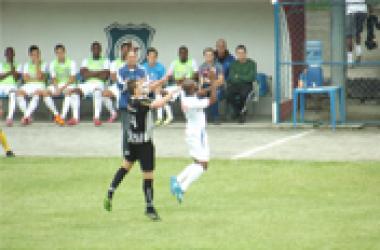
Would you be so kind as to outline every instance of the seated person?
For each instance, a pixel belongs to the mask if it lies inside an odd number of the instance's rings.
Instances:
[[[238,45],[235,50],[237,60],[232,63],[230,69],[229,73],[229,77],[227,80],[227,102],[232,106],[233,110],[233,119],[238,119],[240,123],[244,123],[246,118],[247,109],[244,108],[248,97],[253,88],[252,83],[256,81],[257,73],[257,67],[256,62],[249,58],[247,58],[247,51],[245,45]]]
[[[50,63],[50,73],[52,84],[48,88],[50,94],[54,96],[58,96],[64,94],[63,104],[61,117],[64,121],[71,106],[72,110],[73,118],[69,120],[68,125],[74,125],[78,124],[79,120],[79,107],[80,97],[77,91],[76,80],[76,76],[77,70],[75,61],[69,59],[66,55],[66,50],[63,44],[59,44],[55,46],[54,51],[56,55],[56,59]]]
[[[147,51],[147,55],[146,62],[142,65],[146,72],[147,81],[154,94],[156,100],[163,98],[161,92],[162,90],[162,86],[166,81],[165,74],[166,76],[166,70],[164,65],[157,61],[158,53],[156,49],[151,47]],[[164,125],[168,124],[172,121],[173,117],[170,105],[167,102],[163,107],[157,108],[157,120],[155,124],[158,126],[160,125]],[[166,119],[163,121],[163,109],[165,109],[166,115]]]
[[[17,64],[14,60],[15,54],[14,49],[11,47],[6,48],[4,53],[5,57],[5,60],[2,64],[0,61],[0,95],[8,96],[8,114],[6,120],[6,126],[13,126],[13,118],[16,107],[16,102],[17,82],[20,77],[22,69],[21,65]]]
[[[204,59],[204,63],[199,67],[199,81],[201,88],[208,89],[210,88],[210,78],[209,76],[212,71],[217,77],[215,83],[217,87],[217,98],[216,102],[208,107],[209,115],[210,120],[216,124],[220,124],[219,115],[219,108],[218,104],[222,96],[223,87],[224,81],[223,66],[215,60],[214,54],[214,50],[211,48],[206,48],[203,52]]]
[[[92,43],[91,48],[92,55],[88,58],[83,60],[80,71],[81,76],[85,82],[81,84],[80,83],[79,87],[81,91],[84,96],[93,95],[94,111],[93,121],[95,126],[100,126],[101,124],[100,117],[102,105],[102,93],[104,90],[106,81],[108,80],[110,74],[109,67],[109,60],[103,57],[102,56],[102,48],[99,42],[96,41]]]
[[[127,62],[127,54],[129,50],[133,49],[132,44],[131,42],[126,42],[121,45],[120,52],[120,57],[114,60],[110,65],[110,76],[112,83],[112,85],[107,88],[107,89],[103,91],[103,103],[110,113],[111,115],[108,121],[111,123],[116,121],[117,115],[116,109],[113,106],[112,99],[113,97],[116,101],[116,106],[118,107],[119,98],[120,96],[120,92],[117,86],[117,74],[120,68],[124,66]]]
[[[42,61],[39,47],[35,45],[31,45],[29,49],[30,62],[26,63],[23,68],[23,79],[24,83],[19,90],[17,94],[17,100],[20,108],[24,115],[21,121],[22,125],[27,125],[31,124],[32,120],[32,115],[38,106],[39,100],[42,96],[45,104],[48,108],[54,115],[54,120],[57,124],[62,125],[64,124],[64,120],[60,116],[57,109],[54,104],[51,94],[47,90],[46,86],[47,80],[46,76],[48,71],[47,64]],[[25,98],[27,96],[31,97],[31,100],[28,106],[27,106]]]

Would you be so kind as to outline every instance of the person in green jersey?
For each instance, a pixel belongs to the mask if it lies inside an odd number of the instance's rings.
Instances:
[[[56,57],[50,64],[49,70],[51,79],[51,84],[48,88],[49,94],[53,96],[57,96],[64,95],[61,117],[64,121],[71,106],[73,118],[68,121],[67,125],[74,125],[78,124],[79,120],[79,109],[80,97],[78,91],[76,88],[76,73],[77,73],[75,61],[72,60],[66,56],[66,51],[65,46],[61,44],[57,44],[54,49]]]
[[[178,55],[179,58],[175,60],[171,63],[165,79],[169,84],[165,89],[167,91],[171,91],[172,88],[176,88],[176,84],[177,85],[181,85],[185,79],[189,79],[198,80],[198,67],[196,62],[194,59],[190,59],[188,55],[188,48],[184,45],[180,47],[179,46]],[[173,118],[169,117],[166,122],[167,124],[171,123]],[[179,94],[173,97],[173,101],[179,97]],[[175,85],[169,85],[174,82]],[[170,114],[173,112],[169,111],[170,112],[166,112]]]
[[[41,53],[39,47],[35,45],[31,45],[29,49],[29,53],[30,61],[24,64],[23,73],[23,79],[24,83],[21,87],[17,94],[17,100],[20,108],[24,115],[21,121],[22,125],[27,125],[31,124],[32,119],[32,115],[38,106],[39,100],[41,96],[45,104],[48,108],[54,115],[54,120],[57,124],[61,125],[65,124],[63,120],[60,116],[54,104],[53,100],[51,96],[48,92],[46,88],[47,76],[47,71],[48,71],[46,63],[42,61],[41,57]],[[26,96],[31,97],[31,100],[28,107],[25,98]]]
[[[14,61],[15,53],[14,49],[11,47],[7,47],[4,52],[5,57],[5,61],[0,63],[0,96],[8,96],[8,114],[6,120],[6,126],[13,126],[13,118],[16,107],[16,102],[17,82],[20,77],[22,69],[21,65],[18,64]]]
[[[94,114],[93,121],[95,126],[100,126],[101,124],[100,117],[102,105],[102,92],[104,91],[106,82],[108,81],[110,75],[109,60],[106,58],[102,57],[102,45],[96,41],[91,44],[91,56],[88,58],[83,60],[80,71],[81,76],[84,82],[79,85],[80,90],[84,96],[92,95],[94,104]]]

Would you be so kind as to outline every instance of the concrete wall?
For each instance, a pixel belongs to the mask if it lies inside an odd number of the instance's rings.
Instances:
[[[202,50],[207,46],[214,46],[216,38],[225,37],[229,43],[229,47],[233,48],[238,44],[242,43],[247,45],[250,57],[254,58],[258,63],[258,70],[273,76],[274,54],[273,50],[274,44],[272,7],[269,1],[264,3],[241,3],[237,4],[225,3],[166,3],[162,4],[156,3],[112,3],[108,4],[104,3],[19,3],[5,2],[1,11],[2,21],[3,39],[1,45],[1,50],[6,46],[11,45],[15,47],[17,60],[21,62],[27,61],[27,47],[32,44],[38,44],[42,49],[44,60],[51,60],[53,56],[53,46],[59,42],[65,43],[71,58],[80,61],[89,54],[89,44],[96,39],[102,42],[105,52],[107,47],[104,28],[115,21],[122,24],[131,23],[139,24],[144,22],[156,29],[152,45],[158,48],[161,61],[168,65],[172,59],[176,57],[179,45],[185,44],[189,47],[191,56],[199,62],[202,58]]]

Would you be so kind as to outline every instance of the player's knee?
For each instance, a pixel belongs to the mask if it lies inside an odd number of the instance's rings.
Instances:
[[[143,179],[153,179],[154,175],[153,176],[153,171],[145,171],[147,172],[143,172]]]

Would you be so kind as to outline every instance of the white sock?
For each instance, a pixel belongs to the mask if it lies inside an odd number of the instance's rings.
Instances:
[[[10,92],[9,95],[9,109],[7,119],[8,119],[12,120],[13,118],[16,106],[16,93],[14,92]]]
[[[347,63],[352,64],[353,62],[353,53],[351,52],[347,52]]]
[[[158,108],[157,111],[157,118],[158,120],[162,120],[163,116],[163,110],[162,108]],[[155,99],[156,100],[158,100],[162,98],[162,96],[160,94],[156,94]]]
[[[24,96],[17,96],[17,102],[20,109],[24,115],[25,115],[27,107],[26,106],[26,101]]]
[[[166,114],[166,118],[169,119],[173,119],[173,115],[172,113],[171,106],[168,104],[164,106],[164,107]]]
[[[62,108],[62,113],[61,115],[62,119],[66,119],[67,114],[69,110],[71,103],[71,96],[67,96],[67,94],[64,98]]]
[[[362,49],[360,43],[359,45],[355,45],[355,50],[356,56],[361,56],[362,54]]]
[[[26,117],[30,117],[36,109],[38,107],[39,99],[40,99],[39,95],[34,95],[31,100],[25,114]]]
[[[102,99],[105,106],[108,111],[112,114],[114,114],[116,112],[114,108],[113,109],[113,104],[111,98],[109,97],[103,97]]]
[[[94,109],[94,119],[99,119],[100,117],[102,101],[102,94],[100,90],[95,90],[93,95]]]
[[[190,164],[186,167],[185,168],[181,173],[177,175],[177,180],[179,183],[183,183],[184,181],[188,176],[192,167],[195,164],[193,163],[191,164]]]
[[[54,115],[58,115],[58,112],[53,101],[52,97],[51,96],[47,96],[43,98],[44,103],[45,103],[48,108]]]
[[[199,164],[193,164],[190,169],[186,179],[181,183],[180,184],[181,188],[184,192],[187,190],[191,183],[192,183],[198,179],[204,172],[204,168]]]
[[[79,121],[79,117],[80,103],[80,96],[77,94],[73,94],[69,97],[71,97],[71,105],[73,118]]]

